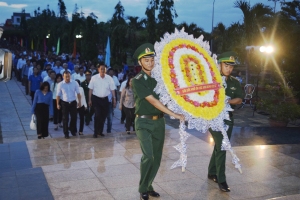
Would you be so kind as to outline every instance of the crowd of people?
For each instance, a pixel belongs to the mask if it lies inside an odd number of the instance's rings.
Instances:
[[[73,58],[65,54],[59,55],[52,54],[48,55],[39,52],[23,51],[15,51],[13,54],[13,71],[17,80],[21,82],[24,87],[26,95],[30,95],[32,102],[31,113],[36,115],[37,123],[37,134],[39,139],[49,136],[48,129],[49,121],[55,125],[54,131],[58,131],[62,127],[65,138],[69,138],[69,132],[73,135],[83,135],[84,129],[84,125],[88,126],[94,117],[94,132],[93,137],[104,136],[103,129],[105,121],[107,121],[107,127],[106,132],[111,134],[112,128],[112,119],[117,102],[120,102],[119,108],[122,112],[120,123],[124,124],[126,119],[126,132],[130,135],[130,126],[134,132],[134,101],[130,79],[135,76],[138,71],[134,69],[130,70],[126,63],[122,63],[123,66],[118,69],[113,69],[105,65],[99,56],[99,62],[95,63],[77,58]],[[77,123],[77,116],[79,116],[79,126]]]

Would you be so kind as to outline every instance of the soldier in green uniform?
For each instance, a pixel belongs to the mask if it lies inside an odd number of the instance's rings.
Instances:
[[[87,102],[89,102],[89,90],[88,86],[91,79],[92,73],[90,70],[86,70],[85,73],[86,80],[81,83],[81,87],[83,88],[85,96]],[[88,107],[87,111],[86,109],[85,117],[85,121],[86,125],[90,125],[89,124],[94,113],[94,111],[93,107]]]
[[[132,79],[132,86],[136,105],[135,110],[136,117],[135,122],[135,127],[137,136],[140,142],[141,149],[143,153],[141,160],[140,169],[141,178],[139,184],[140,199],[145,200],[149,200],[149,195],[153,197],[159,197],[160,195],[153,190],[152,184],[160,165],[165,135],[165,121],[163,115],[165,113],[176,118],[177,119],[184,120],[184,116],[172,112],[159,101],[159,96],[153,91],[157,83],[155,79],[151,77],[151,71],[154,66],[154,58],[155,54],[153,44],[147,43],[140,46],[134,53],[134,58],[138,59],[139,64],[142,68],[141,72]]]
[[[212,180],[218,184],[221,191],[225,192],[229,192],[230,190],[229,186],[227,185],[225,173],[226,151],[221,151],[221,147],[223,136],[221,132],[210,130],[210,132],[214,140],[215,144],[212,156],[209,164],[208,171],[208,178]],[[237,105],[242,103],[243,96],[242,95],[242,89],[240,83],[237,79],[230,75],[232,71],[235,64],[235,60],[234,58],[235,52],[226,52],[221,54],[218,58],[220,65],[221,75],[226,77],[226,81],[227,87],[225,91],[225,94],[230,97],[229,103],[233,109]],[[233,127],[234,121],[232,112],[229,112],[230,119],[231,121],[226,120],[224,121],[229,127],[227,131],[228,137],[230,139]]]

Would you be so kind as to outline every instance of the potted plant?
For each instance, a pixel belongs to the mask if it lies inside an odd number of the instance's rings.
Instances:
[[[295,120],[300,117],[300,107],[297,103],[297,99],[295,97],[296,93],[290,85],[289,82],[285,82],[286,78],[282,81],[274,81],[270,83],[265,86],[266,91],[266,95],[259,101],[257,105],[258,109],[262,110],[270,115],[269,120],[271,126],[279,127],[279,126],[283,127],[287,126],[288,122]],[[285,77],[289,77],[289,73],[288,75],[285,71],[281,77]]]

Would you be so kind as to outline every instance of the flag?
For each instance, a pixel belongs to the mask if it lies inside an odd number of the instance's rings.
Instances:
[[[23,47],[23,39],[21,38],[20,42],[20,46]]]
[[[74,58],[76,58],[76,39],[74,39],[73,53],[72,56]]]
[[[60,38],[58,38],[57,46],[56,51],[56,55],[58,55],[60,50]]]
[[[107,67],[110,67],[110,41],[109,37],[108,37],[106,49],[105,63]]]
[[[32,38],[31,43],[31,50],[33,50],[34,49],[33,40]]]

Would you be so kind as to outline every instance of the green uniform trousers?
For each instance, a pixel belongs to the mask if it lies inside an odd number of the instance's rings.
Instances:
[[[135,118],[135,124],[136,134],[140,142],[141,149],[143,153],[141,160],[140,169],[140,174],[141,176],[139,184],[139,192],[144,193],[148,191],[153,191],[152,183],[156,175],[160,165],[161,161],[164,142],[165,136],[165,119],[163,118],[156,120],[141,118]]]
[[[88,123],[91,121],[92,117],[94,114],[94,107],[92,106],[93,107],[88,107],[85,113],[85,122]]]
[[[223,137],[222,133],[217,131],[214,131],[210,129],[211,130],[209,130],[214,140],[215,144],[213,152],[211,158],[208,168],[208,174],[211,175],[217,175],[218,181],[220,183],[222,183],[226,181],[225,169],[226,155],[226,151],[222,151],[221,149],[221,145]],[[230,117],[231,121],[225,120],[225,124],[229,125],[229,127],[227,131],[228,138],[230,139],[232,133],[234,121],[233,117]]]

